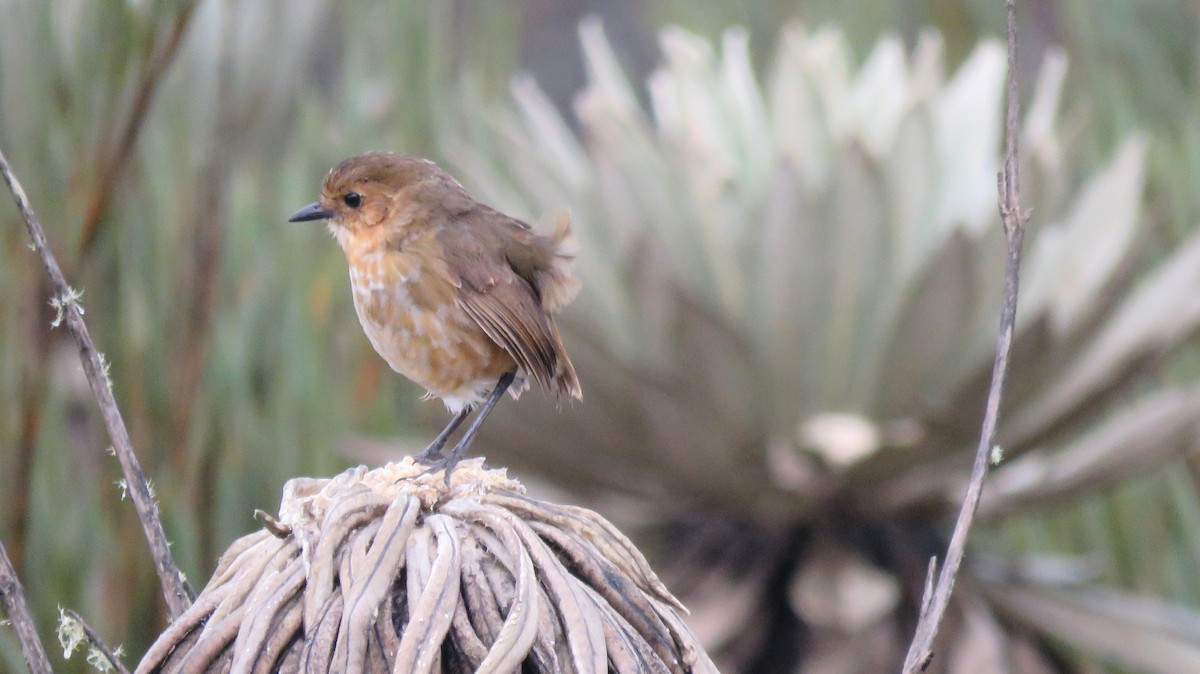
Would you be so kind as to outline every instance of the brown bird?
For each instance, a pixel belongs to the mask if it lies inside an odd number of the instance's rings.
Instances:
[[[575,297],[581,285],[569,269],[571,232],[568,218],[561,218],[551,236],[536,235],[527,224],[477,202],[462,185],[430,160],[395,153],[370,152],[342,161],[324,180],[319,200],[291,215],[290,222],[324,220],[347,257],[356,315],[374,348],[392,368],[442,399],[454,417],[417,459],[447,473],[445,478],[470,445],[487,415],[506,390],[516,399],[528,386],[529,377],[560,398],[581,398],[580,386],[553,316]],[[478,404],[478,414],[456,445],[443,457],[441,453],[448,439]]]

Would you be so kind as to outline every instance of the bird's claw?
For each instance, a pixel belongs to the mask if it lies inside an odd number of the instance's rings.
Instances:
[[[429,466],[420,475],[429,475],[444,469],[444,481],[446,489],[450,490],[452,472],[461,459],[465,452],[465,448],[456,447],[444,457],[439,454],[426,458],[424,454],[416,459],[416,460]]]
[[[435,448],[431,446],[412,458],[416,463],[427,464],[431,464],[441,460],[444,458],[441,453],[440,448],[435,449]]]

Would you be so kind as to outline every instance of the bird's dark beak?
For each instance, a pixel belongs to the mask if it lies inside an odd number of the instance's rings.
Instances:
[[[330,211],[322,208],[318,201],[301,208],[289,218],[287,222],[299,222],[328,219],[334,214]]]

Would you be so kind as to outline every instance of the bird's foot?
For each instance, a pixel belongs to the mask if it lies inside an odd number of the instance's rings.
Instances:
[[[433,458],[430,449],[440,450],[452,431],[464,420],[470,408],[464,407],[435,440],[433,444],[418,459],[430,466],[423,474],[427,474],[441,470],[445,470],[445,483],[448,491],[450,487],[450,478],[454,467],[461,459],[478,433],[482,423],[490,413],[499,399],[512,383],[516,375],[516,371],[511,371],[504,374],[499,380],[497,385],[482,403],[474,420],[451,451],[444,457]],[[422,457],[428,457],[428,461],[422,460]]]
[[[437,456],[428,460],[419,460],[428,466],[421,474],[423,475],[432,474],[444,469],[444,482],[447,490],[450,490],[452,472],[456,466],[464,456],[467,447],[460,443],[444,456]]]

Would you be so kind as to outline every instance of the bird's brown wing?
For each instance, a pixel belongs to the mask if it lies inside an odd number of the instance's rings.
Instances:
[[[516,283],[525,284],[514,275],[515,284],[501,283],[485,293],[469,292],[463,294],[459,301],[468,314],[475,320],[489,337],[507,351],[528,374],[542,387],[559,395],[578,396],[578,385],[574,379],[574,374],[557,338],[557,330],[551,325],[548,317],[531,310],[536,306],[529,290],[516,290]]]
[[[505,234],[489,229],[480,229],[460,220],[443,225],[438,235],[449,269],[460,281],[459,303],[488,336],[510,354],[522,369],[542,387],[561,396],[581,397],[579,382],[561,341],[554,320],[544,309],[531,281],[520,274],[508,261],[503,253],[505,247],[499,239]]]
[[[577,295],[580,285],[570,268],[574,244],[569,215],[564,213],[557,220],[553,233],[548,236],[538,235],[526,223],[479,204],[472,209],[455,214],[438,233],[448,251],[458,251],[466,261],[486,260],[504,264],[529,283],[542,308],[550,313],[557,313]],[[489,264],[465,264],[467,278],[481,288],[495,279],[488,278]]]

